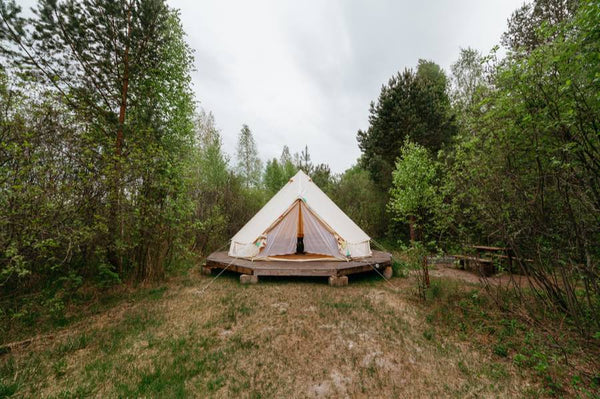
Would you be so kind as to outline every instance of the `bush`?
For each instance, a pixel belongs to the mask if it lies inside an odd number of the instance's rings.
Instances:
[[[401,260],[397,260],[393,259],[392,264],[393,275],[397,277],[404,278],[405,278],[409,276],[409,267],[407,263]]]

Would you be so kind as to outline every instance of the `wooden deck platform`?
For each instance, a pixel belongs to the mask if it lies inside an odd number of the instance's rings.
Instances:
[[[205,268],[209,269],[225,269],[247,275],[262,276],[307,276],[340,277],[352,274],[372,271],[374,267],[382,272],[391,265],[391,254],[379,251],[372,251],[372,257],[358,259],[347,261],[310,260],[298,262],[286,260],[282,261],[272,260],[251,260],[229,257],[226,252],[216,252],[211,254],[207,259]]]

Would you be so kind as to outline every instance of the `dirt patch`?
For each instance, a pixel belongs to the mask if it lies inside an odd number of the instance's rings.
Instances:
[[[441,266],[436,266],[438,267],[429,270],[430,276],[441,278],[447,278],[466,282],[472,284],[489,284],[493,286],[502,286],[506,287],[514,285],[522,287],[526,287],[530,285],[529,279],[525,276],[521,275],[499,274],[488,277],[482,277],[476,273],[451,267]]]

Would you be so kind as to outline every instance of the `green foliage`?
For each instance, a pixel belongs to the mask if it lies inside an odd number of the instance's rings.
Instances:
[[[436,207],[438,200],[438,194],[436,188],[436,182],[437,166],[425,148],[410,141],[406,141],[402,148],[394,170],[392,174],[393,178],[393,183],[390,193],[390,201],[388,206],[393,215],[395,220],[408,221],[408,217],[415,217],[420,219],[425,212]]]
[[[328,165],[323,163],[313,167],[310,176],[314,183],[325,192],[329,192],[332,184],[333,184],[331,171]]]
[[[386,198],[380,194],[378,189],[370,178],[369,173],[357,166],[353,166],[342,174],[337,181],[330,186],[328,193],[333,201],[354,221],[366,232],[373,237],[379,237],[383,236],[386,230],[385,215],[385,202]]]
[[[535,1],[526,2],[518,9],[514,11],[508,21],[508,30],[502,35],[502,42],[506,47],[515,51],[519,51],[527,53],[541,45],[548,43],[555,39],[556,35],[548,35],[548,31],[544,32],[544,27],[552,27],[571,19],[577,10],[579,3],[586,1],[572,0],[533,0]]]
[[[600,291],[598,287],[600,252],[596,244],[600,239],[600,168],[597,161],[600,157],[600,137],[598,133],[600,106],[599,28],[600,8],[596,2],[582,2],[578,11],[572,19],[536,27],[536,46],[509,55],[493,72],[494,85],[464,117],[462,130],[453,153],[445,159],[447,169],[442,186],[445,202],[441,210],[447,220],[453,220],[455,237],[462,241],[477,240],[482,236],[511,247],[518,257],[536,260],[519,265],[533,275],[541,287],[546,287],[540,298],[555,309],[568,314],[582,333],[589,335],[600,326]],[[582,291],[575,288],[580,285],[585,287]]]
[[[262,172],[262,163],[258,155],[256,144],[251,131],[248,126],[244,124],[238,137],[237,154],[237,172],[243,179],[246,188],[255,187],[259,187],[260,179]]]
[[[431,281],[440,287],[440,294],[435,301],[430,301],[428,306],[432,309],[426,320],[431,324],[430,330],[443,326],[458,333],[464,341],[472,345],[481,346],[493,353],[499,363],[487,365],[483,372],[494,378],[505,378],[507,361],[511,362],[537,381],[546,395],[557,395],[565,394],[564,383],[569,380],[578,380],[577,376],[573,376],[574,370],[572,361],[564,361],[577,353],[581,355],[581,348],[590,348],[588,342],[584,340],[578,341],[572,333],[565,330],[555,331],[553,321],[545,321],[543,325],[531,325],[528,318],[522,319],[506,318],[507,314],[492,305],[497,299],[505,303],[521,303],[522,299],[515,296],[515,292],[507,293],[500,298],[493,298],[479,291],[465,289],[464,284],[445,279]],[[589,374],[583,383],[575,387],[578,393],[590,392],[595,389],[592,378]],[[586,357],[593,358],[595,352],[589,352]],[[527,296],[527,300],[533,300],[534,296]],[[515,317],[514,313],[509,313],[509,317]]]
[[[406,138],[436,153],[447,143],[456,132],[456,125],[451,111],[449,98],[447,94],[447,79],[442,69],[433,62],[420,60],[416,73],[408,69],[391,78],[387,85],[383,86],[377,102],[371,104],[368,131],[359,131],[357,137],[362,154],[361,166],[368,170],[372,178],[384,192],[391,187],[391,174]]]
[[[195,234],[193,248],[202,254],[211,249],[221,245],[227,232],[226,198],[232,177],[228,169],[228,162],[221,149],[221,138],[212,114],[201,110],[195,118],[196,142],[189,173],[189,195],[194,205],[194,212],[192,222],[193,231]]]
[[[440,282],[438,281],[435,281],[431,282],[430,286],[427,290],[426,295],[428,300],[435,300],[439,299],[442,295],[443,288]]]
[[[193,212],[190,219],[190,231],[193,235],[191,248],[182,248],[183,252],[190,249],[195,253],[203,257],[213,251],[224,247],[230,237],[238,231],[243,225],[265,202],[266,196],[260,187],[249,187],[244,177],[236,175],[230,171],[228,158],[223,151],[220,131],[217,129],[213,115],[202,110],[195,117],[196,141],[189,169],[186,173],[188,180],[188,197],[193,205]]]
[[[469,48],[461,48],[459,58],[456,62],[451,65],[452,79],[452,92],[451,96],[455,107],[465,112],[465,110],[473,105],[476,99],[476,92],[484,83],[484,60],[481,54],[475,49]]]
[[[296,174],[297,170],[297,166],[295,165],[288,146],[284,144],[282,151],[282,153],[280,157],[279,162],[282,167],[284,171],[284,175],[291,177]]]
[[[46,280],[81,285],[85,279],[105,287],[127,279],[140,280],[160,278],[182,255],[178,249],[188,245],[192,208],[187,176],[193,148],[193,101],[190,85],[191,51],[185,42],[178,14],[163,2],[147,0],[133,3],[40,1],[34,19],[23,20],[12,6],[3,4],[2,34],[0,39],[15,51],[2,53],[8,69],[0,71],[0,107],[4,108],[0,122],[0,205],[3,213],[0,219],[0,286],[6,291],[22,291],[42,288]]]
[[[405,278],[409,276],[409,267],[406,262],[399,260],[393,260],[392,262],[392,266],[393,276],[403,278]]]
[[[285,169],[283,165],[280,164],[276,158],[274,158],[267,162],[264,174],[263,179],[264,184],[267,191],[270,195],[273,195],[279,191],[288,181],[291,176],[288,176]]]

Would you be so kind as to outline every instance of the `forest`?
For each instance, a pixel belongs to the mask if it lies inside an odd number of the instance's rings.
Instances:
[[[532,323],[558,323],[592,349],[600,344],[600,3],[590,0],[535,0],[514,11],[498,46],[487,55],[470,47],[461,48],[449,71],[430,60],[419,59],[382,83],[380,94],[369,103],[368,129],[344,133],[356,141],[362,156],[344,173],[334,174],[327,163],[313,163],[309,148],[282,148],[280,158],[262,159],[250,125],[240,126],[236,154],[226,154],[215,115],[202,107],[190,88],[195,55],[187,42],[178,11],[162,0],[39,0],[32,16],[26,16],[13,0],[1,0],[0,9],[0,336],[21,337],[17,330],[48,319],[60,326],[73,303],[85,303],[119,287],[153,286],[194,269],[209,253],[227,246],[229,240],[300,168],[382,248],[398,255],[399,263],[418,264],[423,256],[463,253],[472,244],[509,247],[516,259],[513,272],[528,277],[529,286],[509,286],[503,294],[515,299],[494,301],[502,313],[524,308],[522,317]],[[584,373],[586,384],[600,384],[598,369]]]

